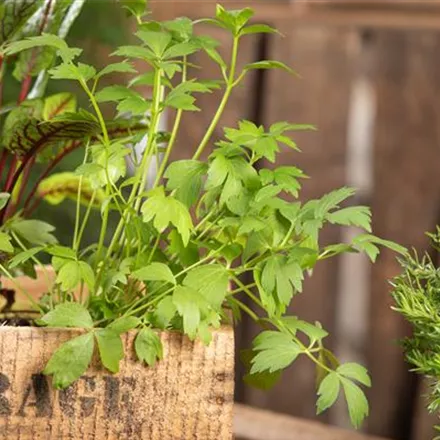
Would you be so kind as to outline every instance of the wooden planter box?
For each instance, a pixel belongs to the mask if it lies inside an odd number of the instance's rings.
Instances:
[[[94,360],[87,373],[66,390],[53,390],[50,378],[40,374],[49,358],[62,342],[80,334],[82,330],[0,326],[0,440],[43,440],[184,440],[189,439],[212,440],[232,440],[232,423],[234,380],[234,343],[233,330],[226,327],[214,332],[212,342],[208,347],[199,342],[193,342],[176,332],[162,332],[161,337],[164,348],[164,359],[151,369],[136,360],[133,345],[135,331],[123,336],[126,354],[118,374],[113,375],[104,369],[98,360]]]

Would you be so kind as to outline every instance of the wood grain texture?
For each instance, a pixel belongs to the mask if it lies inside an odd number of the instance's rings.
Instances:
[[[428,250],[429,246],[425,231],[433,231],[439,222],[440,182],[438,175],[440,159],[440,108],[438,104],[440,97],[439,75],[440,65],[438,54],[440,50],[440,34],[435,32],[422,32],[382,31],[375,34],[377,57],[377,68],[375,76],[375,85],[377,92],[377,115],[375,149],[374,193],[372,201],[373,229],[375,234],[421,251]],[[373,387],[370,394],[371,412],[368,422],[370,433],[398,439],[408,439],[414,424],[414,412],[417,396],[416,377],[408,373],[409,365],[405,362],[402,349],[397,341],[409,334],[410,330],[402,316],[392,311],[391,286],[385,282],[399,273],[400,269],[395,253],[383,251],[371,273],[372,291],[369,322],[369,369],[372,375]]]
[[[137,361],[132,346],[136,332],[131,332],[124,337],[126,357],[118,374],[112,375],[103,369],[96,358],[86,374],[66,390],[56,391],[52,388],[50,379],[40,374],[47,361],[60,344],[81,333],[81,330],[0,327],[0,440],[43,440],[185,440],[189,439],[212,440],[230,440],[232,436],[233,382],[234,355],[233,332],[231,328],[223,328],[213,333],[213,342],[207,347],[198,342],[193,343],[179,333],[163,332],[161,338],[164,348],[164,359],[153,368],[147,368]]]
[[[318,423],[306,421],[296,418],[278,414],[268,411],[259,410],[242,405],[236,404],[234,411],[234,431],[237,437],[236,440],[385,440],[378,437],[372,437],[361,434],[343,430]]]
[[[359,1],[339,1],[332,0],[304,1],[273,0],[269,2],[264,0],[224,0],[221,4],[228,8],[235,9],[250,7],[256,11],[255,19],[261,21],[281,21],[296,25],[315,25],[363,29],[367,28],[384,29],[440,29],[440,4],[437,0],[420,1],[395,0]],[[172,15],[179,16],[212,17],[215,13],[216,0],[151,0],[152,11],[167,9]]]

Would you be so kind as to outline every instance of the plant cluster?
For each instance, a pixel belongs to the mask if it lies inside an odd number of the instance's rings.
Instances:
[[[145,3],[130,2],[131,11],[138,21],[138,44],[119,47],[113,54],[117,60],[100,70],[80,62],[81,49],[70,47],[57,35],[43,34],[4,45],[3,54],[7,58],[32,50],[50,49],[60,62],[49,70],[50,78],[74,80],[89,98],[90,108],[75,111],[71,106],[59,109],[56,115],[39,118],[26,118],[33,126],[10,140],[28,156],[38,136],[46,136],[54,125],[72,143],[79,136],[85,157],[81,166],[69,174],[72,184],[66,192],[76,200],[77,212],[71,247],[57,245],[51,232],[43,228],[22,234],[22,211],[10,210],[1,228],[2,250],[8,254],[0,267],[4,275],[27,263],[39,264],[39,254],[50,254],[57,282],[36,306],[42,314],[36,324],[51,327],[75,327],[85,329],[84,333],[59,347],[49,362],[44,373],[52,375],[55,387],[67,387],[88,369],[96,344],[104,367],[116,373],[124,353],[120,334],[136,328],[135,350],[140,361],[152,366],[163,355],[158,330],[175,330],[209,344],[212,330],[228,320],[231,310],[237,322],[245,312],[265,329],[255,338],[252,349],[243,354],[250,371],[245,381],[265,387],[272,385],[284,370],[300,356],[308,357],[318,369],[318,413],[330,407],[343,389],[353,424],[358,427],[368,412],[368,404],[360,385],[370,386],[370,379],[364,367],[353,363],[341,364],[322,342],[328,334],[319,323],[309,323],[286,313],[293,297],[301,292],[304,277],[320,261],[345,252],[365,252],[374,262],[382,245],[402,253],[405,249],[371,234],[369,208],[362,206],[340,207],[355,192],[346,186],[304,203],[298,199],[302,180],[307,176],[295,166],[257,167],[262,159],[275,165],[280,148],[299,149],[288,133],[314,128],[282,121],[265,128],[243,119],[236,127],[224,129],[224,138],[214,143],[213,135],[233,91],[251,70],[260,69],[292,70],[281,62],[268,60],[251,63],[238,70],[237,61],[241,40],[257,33],[277,33],[269,25],[252,23],[252,9],[229,11],[218,5],[215,18],[193,21],[185,17],[159,23],[144,16]],[[184,112],[198,111],[196,94],[215,92],[222,94],[218,107],[204,135],[186,160],[171,160]],[[320,231],[328,224],[359,227],[365,231],[348,244],[320,245]],[[115,139],[114,129],[127,121],[122,117],[128,113],[138,122],[148,113],[146,147],[140,158],[134,148],[140,133],[127,129]],[[191,56],[201,50],[218,66],[220,80],[202,81],[193,75]],[[217,50],[218,42],[210,36],[194,32],[200,22],[225,30],[233,40],[229,62]],[[93,207],[100,205],[101,227],[96,244],[83,248],[80,241]],[[132,73],[129,84],[100,87],[100,77],[111,72]],[[56,184],[66,187],[64,177],[57,176],[46,184],[45,198],[51,201],[67,195]],[[165,111],[174,115],[170,133],[161,133],[158,126]],[[114,104],[115,118],[108,123],[103,116],[101,103]],[[16,111],[35,112],[36,103],[24,100]],[[109,215],[120,218],[115,232],[108,236]],[[158,170],[148,188],[149,170],[155,162]],[[152,88],[147,98],[136,89],[140,85]],[[17,172],[20,177],[26,164],[22,159]],[[126,171],[130,161],[134,166],[134,176]],[[138,73],[132,61],[145,64]],[[4,125],[12,125],[10,113]],[[249,307],[246,296],[255,306]]]
[[[67,198],[76,199],[80,178],[74,172],[52,173],[65,157],[98,135],[100,128],[95,119],[90,119],[87,114],[77,110],[76,97],[70,93],[60,93],[47,97],[43,97],[48,78],[48,71],[56,61],[56,48],[49,45],[30,46],[12,56],[2,53],[0,57],[0,86],[2,91],[9,73],[21,84],[19,95],[14,101],[5,103],[0,109],[2,126],[0,160],[0,224],[2,228],[0,235],[0,252],[14,253],[13,238],[16,245],[23,248],[22,241],[35,245],[41,245],[56,241],[52,234],[54,228],[47,223],[29,218],[42,199],[55,205]],[[25,1],[5,0],[0,3],[1,32],[0,47],[7,47],[11,42],[35,36],[44,41],[44,33],[56,34],[60,40],[65,36],[79,13],[84,1]],[[145,132],[146,125],[139,120],[133,119],[122,121],[108,122],[109,135],[112,139],[123,138],[130,132]],[[82,184],[81,201],[87,205],[93,193],[89,182],[85,179]],[[8,266],[11,270],[18,266],[27,274],[34,274],[33,264],[17,263]],[[36,182],[30,182],[29,177],[37,165],[42,170]],[[98,191],[91,205],[99,205],[102,195]]]
[[[427,377],[431,385],[429,399],[428,410],[433,413],[438,413],[440,409],[440,356],[439,352],[440,340],[440,270],[427,253],[421,257],[414,253],[413,257],[409,255],[400,261],[403,269],[401,274],[393,280],[393,297],[396,304],[393,309],[400,313],[411,323],[413,330],[412,336],[402,341],[408,362],[414,366],[414,371]],[[427,235],[432,239],[432,246],[436,252],[440,252],[440,228],[438,227],[436,233]]]

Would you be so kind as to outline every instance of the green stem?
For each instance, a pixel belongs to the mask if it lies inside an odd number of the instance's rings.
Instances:
[[[51,291],[53,287],[53,282],[51,282],[48,272],[44,264],[41,263],[35,255],[31,255],[31,260],[38,266],[42,268],[44,278],[45,278],[46,283],[48,291]],[[12,235],[15,241],[16,241],[23,251],[27,251],[28,250],[21,240],[18,237],[13,231]],[[53,308],[52,297],[52,295],[50,295],[51,304],[51,308]]]
[[[85,229],[86,226],[88,222],[91,211],[91,210],[93,206],[97,191],[95,190],[92,194],[92,196],[90,200],[85,214],[82,223],[81,227],[78,234],[77,235],[77,241],[75,241],[74,248],[75,252],[77,253],[79,249]]]
[[[108,150],[110,143],[108,132],[103,115],[95,98],[93,94],[84,80],[80,80],[80,84],[88,96],[98,118],[103,135],[104,144],[106,148],[107,155],[106,160],[108,163]],[[100,233],[97,250],[97,265],[101,260],[101,255],[103,250],[105,238],[107,231],[108,222],[109,214],[109,209],[104,210]],[[111,189],[111,185],[109,181],[107,181],[106,192],[106,196],[108,197]],[[106,169],[108,164],[106,163]]]
[[[157,173],[156,178],[154,183],[154,187],[157,187],[163,175],[170,156],[176,141],[178,132],[180,125],[183,112],[181,109],[177,110],[177,111],[175,120],[168,145],[165,153],[162,159],[160,167]],[[187,78],[187,70],[186,57],[184,57],[184,62],[182,76],[182,83],[186,82]]]
[[[307,356],[310,360],[323,369],[329,373],[335,372],[333,370],[323,363],[317,358],[313,355],[311,350],[303,344],[299,338],[281,321],[277,319],[278,320],[272,321],[278,329],[289,334],[293,339],[296,344],[301,348],[301,352]]]
[[[148,264],[150,264],[154,255],[154,254],[156,251],[160,242],[161,236],[160,234],[159,234],[156,239],[150,254],[148,260]]]
[[[266,310],[261,302],[244,283],[241,282],[237,276],[233,275],[232,274],[232,278],[235,283],[247,294],[252,301],[264,310]]]
[[[234,302],[234,303],[251,317],[255,322],[259,322],[261,320],[260,319],[256,313],[252,311],[249,307],[242,302],[240,301],[236,298],[230,298],[230,301]]]
[[[152,117],[148,134],[148,139],[141,163],[136,173],[138,178],[133,186],[129,197],[127,201],[127,205],[131,206],[136,196],[139,188],[142,193],[145,186],[151,157],[150,151],[155,139],[160,115],[159,109],[160,105],[161,83],[161,69],[156,69],[154,84]],[[106,259],[110,257],[123,231],[124,225],[126,220],[121,218],[116,229],[106,254]],[[135,210],[138,210],[140,205],[140,196],[135,205]]]
[[[213,258],[215,254],[217,254],[227,246],[226,243],[216,250],[208,254],[208,255],[197,262],[179,272],[179,273],[175,275],[176,279],[180,277],[189,271],[208,261]],[[164,295],[163,293],[146,304],[142,305],[137,309],[133,309],[141,302],[146,298],[143,298],[136,302],[131,305],[125,313],[131,315],[140,311],[153,304],[162,298]],[[162,285],[151,292],[151,295],[153,295],[159,291]],[[174,289],[174,287],[166,291],[168,293],[172,292]]]
[[[201,156],[209,141],[225,109],[230,96],[232,91],[234,87],[234,83],[238,51],[239,37],[235,36],[233,41],[233,45],[231,59],[230,70],[226,87],[225,92],[219,106],[217,111],[208,128],[204,136],[193,157],[196,160]]]

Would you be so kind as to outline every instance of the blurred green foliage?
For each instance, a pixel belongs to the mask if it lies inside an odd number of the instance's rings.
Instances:
[[[67,41],[70,46],[83,48],[82,58],[84,63],[101,67],[108,63],[108,55],[118,46],[129,40],[131,34],[130,27],[132,23],[119,3],[114,0],[87,0],[81,13],[72,28]],[[52,207],[43,201],[33,215],[56,226],[57,231],[56,235],[62,244],[71,245],[75,216],[75,204],[71,201],[67,200],[60,205]],[[78,98],[79,106],[89,109],[89,104],[83,92],[76,87],[72,81],[50,81],[47,90],[47,95],[63,91],[69,91],[75,93]],[[83,161],[83,150],[78,150],[65,158],[63,162],[58,166],[57,171],[73,170]],[[93,212],[88,229],[84,237],[84,243],[86,244],[96,241],[100,226],[99,213]],[[16,81],[14,90],[10,90],[11,96],[17,96],[19,85]],[[37,166],[35,172],[31,177],[34,181],[39,170]],[[114,221],[110,219],[109,228],[115,228]]]

